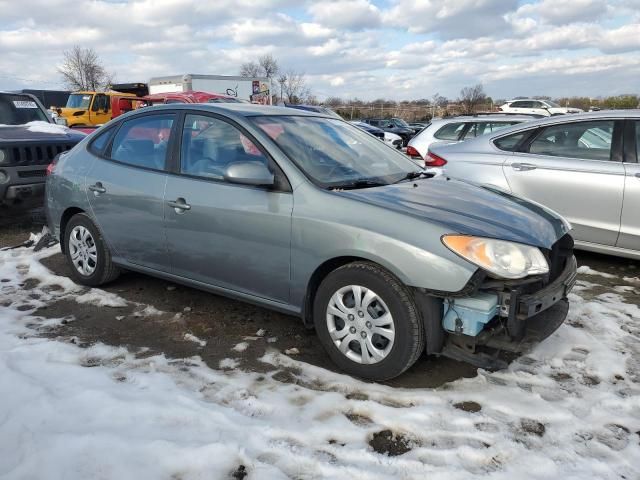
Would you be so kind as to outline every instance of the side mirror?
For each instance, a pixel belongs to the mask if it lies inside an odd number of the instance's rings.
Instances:
[[[274,174],[261,162],[238,162],[228,166],[224,173],[224,179],[231,183],[260,186],[273,186],[275,182]]]

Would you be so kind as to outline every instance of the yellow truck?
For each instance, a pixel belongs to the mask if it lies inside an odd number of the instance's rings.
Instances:
[[[57,109],[58,116],[65,119],[57,123],[63,123],[70,127],[81,127],[102,125],[122,113],[119,110],[120,99],[134,98],[148,94],[147,85],[142,83],[134,83],[132,84],[122,84],[110,86],[110,90],[105,92],[85,91],[75,92],[70,95],[65,107]]]

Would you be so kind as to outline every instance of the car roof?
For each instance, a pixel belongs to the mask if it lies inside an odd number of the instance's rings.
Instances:
[[[634,109],[630,110],[603,110],[599,111],[560,115],[556,115],[530,121],[526,125],[519,125],[500,130],[500,136],[507,131],[514,131],[532,127],[533,126],[542,126],[551,124],[566,123],[570,123],[575,121],[588,120],[594,120],[614,118],[620,119],[621,118],[640,118],[640,109]]]
[[[471,139],[464,142],[439,146],[434,146],[438,149],[443,149],[455,151],[467,151],[471,152],[477,149],[485,149],[492,144],[493,140],[510,134],[535,128],[579,121],[617,119],[622,119],[626,118],[635,119],[640,119],[640,109],[634,109],[632,110],[609,110],[552,116],[541,119],[533,120],[501,129],[495,132]]]
[[[428,128],[433,127],[441,126],[452,123],[479,122],[504,122],[513,121],[521,123],[533,121],[536,117],[529,115],[518,115],[496,114],[489,115],[473,115],[475,116],[468,115],[433,119]]]
[[[488,114],[466,115],[444,118],[441,120],[461,120],[470,121],[503,120],[530,120],[533,118],[539,118],[533,115],[521,114],[514,115],[512,114],[497,113],[495,114],[492,113]]]
[[[336,119],[328,114],[319,113],[306,110],[275,106],[268,106],[255,104],[235,103],[207,103],[179,104],[167,104],[150,107],[153,111],[168,110],[197,110],[235,116],[245,117],[260,116],[297,116],[331,118]],[[139,112],[142,110],[136,110],[133,112]],[[147,111],[146,109],[141,111]]]
[[[542,102],[549,101],[551,100],[536,98],[532,98],[526,97],[528,98],[518,98],[505,101],[508,103],[510,102],[521,101],[540,101]]]

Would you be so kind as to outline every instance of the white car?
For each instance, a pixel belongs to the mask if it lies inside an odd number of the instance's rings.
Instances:
[[[407,153],[420,167],[438,167],[437,161],[428,158],[429,147],[436,144],[444,144],[462,141],[499,130],[520,123],[532,120],[537,117],[524,115],[491,114],[487,115],[464,116],[435,119],[408,142]]]
[[[503,105],[498,107],[501,112],[517,114],[532,114],[546,116],[551,116],[576,113],[580,113],[584,111],[577,108],[564,107],[550,100],[532,99],[515,99],[507,102]]]
[[[401,149],[403,144],[402,137],[396,134],[389,132],[384,131],[384,142],[391,146],[392,146],[398,149]]]

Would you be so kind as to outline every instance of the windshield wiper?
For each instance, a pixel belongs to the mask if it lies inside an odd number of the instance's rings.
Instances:
[[[403,181],[416,179],[424,175],[429,177],[433,176],[433,175],[423,170],[419,170],[421,171],[413,171],[406,174],[406,175],[395,182],[393,183],[399,183]]]
[[[385,186],[389,183],[373,180],[367,180],[363,179],[359,180],[342,184],[336,185],[329,187],[331,190],[343,190],[374,187]]]

